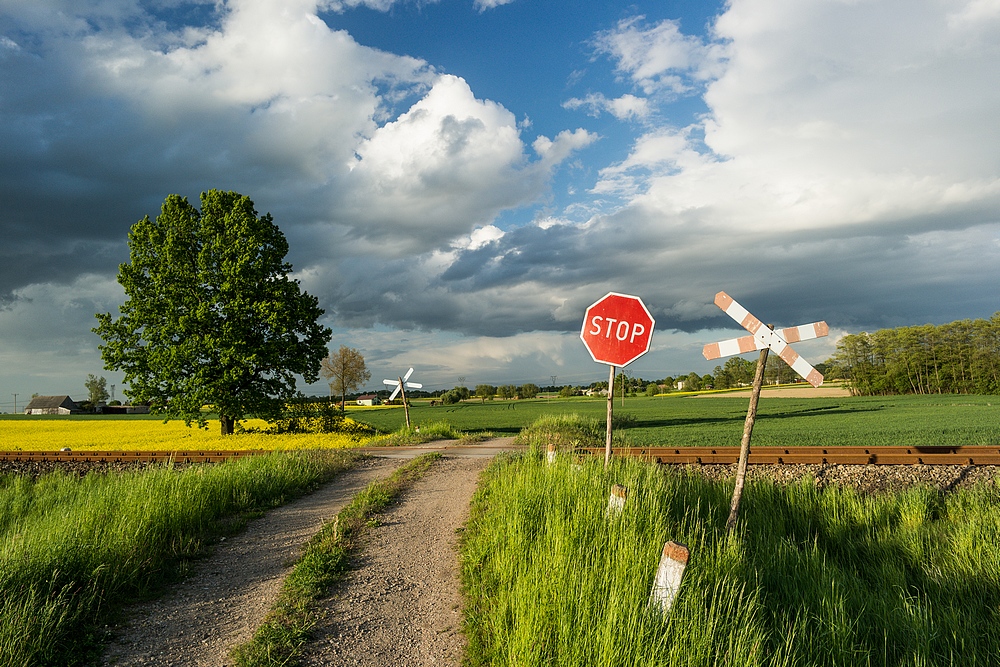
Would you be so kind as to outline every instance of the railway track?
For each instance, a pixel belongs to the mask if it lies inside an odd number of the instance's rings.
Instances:
[[[0,461],[106,463],[165,462],[172,461],[178,463],[208,463],[221,462],[229,459],[270,453],[266,450],[233,450],[211,451],[204,450],[184,451],[84,451],[0,451]]]
[[[829,447],[813,446],[791,447],[772,447],[763,446],[750,448],[749,464],[758,464],[925,465],[1000,465],[1000,446],[931,446],[915,447],[893,446],[858,447]],[[266,450],[195,450],[191,451],[0,451],[0,461],[76,462],[91,463],[173,462],[186,463],[219,462],[234,458],[270,453]],[[732,464],[738,461],[740,447],[635,447],[631,448],[615,448],[612,454],[649,460],[662,464]],[[582,448],[575,451],[604,456],[604,447],[596,448]],[[366,453],[377,453],[377,448],[366,448]],[[386,452],[395,452],[397,448],[386,448]]]
[[[794,447],[761,447],[750,447],[749,464],[830,464],[855,465],[1000,465],[1000,446],[931,446],[915,447],[893,446],[855,447],[848,446],[836,447],[808,446]],[[612,451],[614,455],[640,458],[663,464],[732,464],[738,462],[741,447],[649,447],[645,448],[617,448]],[[603,456],[604,447],[583,449],[588,453]]]

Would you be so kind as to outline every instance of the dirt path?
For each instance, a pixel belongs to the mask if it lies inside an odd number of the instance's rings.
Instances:
[[[372,480],[390,473],[400,462],[387,459],[375,459],[364,462],[303,499],[271,511],[263,517],[252,522],[243,533],[220,544],[212,556],[196,564],[191,575],[162,598],[138,605],[127,611],[130,621],[128,627],[121,628],[105,653],[103,665],[137,665],[219,667],[231,664],[228,654],[231,647],[249,639],[275,600],[289,565],[298,555],[304,542]]]
[[[302,665],[314,666],[404,667],[422,665],[460,665],[466,643],[461,630],[462,615],[457,552],[457,531],[468,518],[469,505],[479,474],[489,462],[484,458],[462,458],[440,460],[406,495],[381,518],[379,526],[372,530],[355,568],[325,602],[326,616],[316,629],[317,640],[310,646]]]

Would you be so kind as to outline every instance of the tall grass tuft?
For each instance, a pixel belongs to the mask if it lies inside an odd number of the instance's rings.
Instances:
[[[537,447],[522,456],[499,456],[486,472],[474,501],[462,548],[463,585],[467,596],[466,625],[470,665],[735,665],[992,665],[1000,659],[1000,494],[994,485],[944,495],[919,487],[898,495],[862,496],[849,489],[818,489],[811,480],[785,487],[761,480],[748,484],[738,531],[724,535],[732,485],[708,481],[697,473],[617,459],[607,471],[598,459],[577,463],[567,454],[550,465]],[[665,540],[685,542],[693,554],[677,601],[668,616],[647,604],[660,554]],[[630,492],[622,515],[607,517],[608,494],[613,483],[625,484]]]
[[[432,422],[423,422],[418,425],[409,427],[403,425],[396,431],[368,444],[380,446],[403,446],[419,444],[439,440],[464,440],[470,437],[446,421],[436,421]],[[476,439],[481,439],[486,436],[478,433]]]
[[[206,543],[216,536],[230,531],[263,508],[277,505],[351,465],[358,456],[342,451],[245,457],[222,464],[177,470],[163,467],[112,475],[91,474],[83,478],[57,472],[39,477],[35,482],[22,477],[0,476],[0,667],[82,664],[92,660],[100,637],[97,629],[126,601],[150,594],[182,573],[187,562],[203,554]]]

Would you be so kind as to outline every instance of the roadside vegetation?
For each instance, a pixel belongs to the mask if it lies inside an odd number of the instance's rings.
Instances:
[[[361,492],[308,542],[302,555],[284,582],[277,601],[261,626],[250,641],[233,649],[232,656],[239,667],[273,667],[296,664],[302,647],[309,638],[316,619],[316,602],[326,594],[331,586],[350,566],[350,559],[369,523],[376,520],[376,515],[385,509],[404,491],[421,478],[428,468],[442,456],[433,452],[417,458],[396,469],[390,476],[373,482]]]
[[[787,486],[753,480],[745,491],[739,529],[727,537],[724,530],[732,487],[688,472],[617,459],[608,470],[593,456],[580,461],[565,453],[547,465],[543,445],[554,434],[537,427],[527,454],[498,456],[484,475],[462,543],[462,566],[470,665],[644,665],[992,665],[1000,653],[1000,492],[995,484],[943,494],[922,486],[894,495],[864,496],[842,487],[819,490],[811,480]],[[687,544],[692,554],[677,601],[667,616],[648,603],[661,549],[668,539]],[[617,482],[628,487],[628,500],[620,517],[607,517],[609,487]]]
[[[370,443],[371,445],[384,446],[401,446],[414,445],[443,440],[455,440],[464,445],[482,441],[495,436],[491,431],[481,431],[469,434],[457,429],[445,420],[437,422],[425,422],[408,428],[404,425],[397,430]]]
[[[80,477],[56,472],[32,480],[24,476],[0,475],[0,667],[85,664],[95,658],[95,646],[103,637],[100,629],[128,601],[152,594],[184,573],[190,560],[201,557],[216,537],[232,533],[264,509],[279,505],[352,466],[358,455],[347,451],[285,453],[237,459],[221,464],[174,469],[158,467],[136,472]]]

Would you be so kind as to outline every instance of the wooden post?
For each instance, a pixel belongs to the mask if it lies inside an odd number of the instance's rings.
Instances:
[[[613,393],[615,374],[615,366],[611,364],[610,368],[607,409],[606,441],[605,462],[605,467],[609,467],[612,451],[612,425],[613,403]]]
[[[402,377],[398,378],[401,396],[403,403],[407,430],[411,426],[407,402],[405,394],[404,383]]]
[[[735,526],[738,517],[742,494],[744,486],[752,432],[754,426],[759,398],[763,382],[765,368],[770,348],[765,348],[761,350],[754,378],[748,411],[745,422],[741,443],[741,448],[730,512],[726,524],[725,530],[727,534],[731,532]]]

